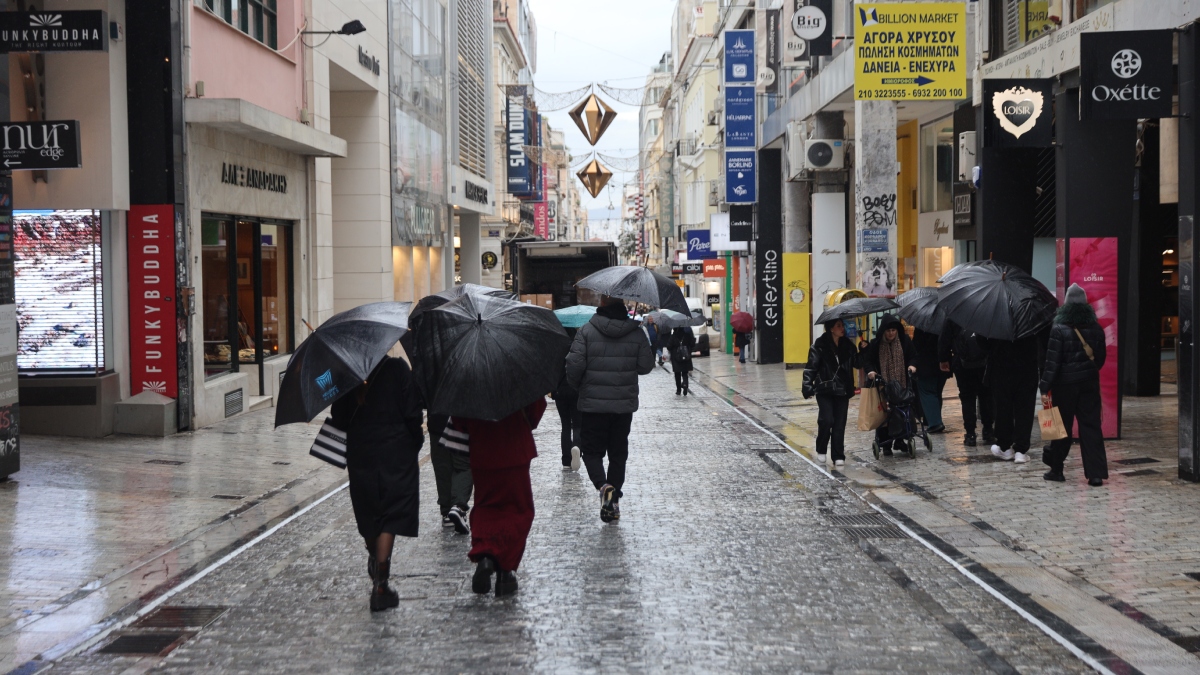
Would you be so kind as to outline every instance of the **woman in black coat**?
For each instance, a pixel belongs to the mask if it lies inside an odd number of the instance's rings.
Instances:
[[[1050,443],[1050,449],[1043,452],[1043,462],[1051,469],[1042,476],[1048,481],[1064,482],[1063,466],[1072,442],[1073,422],[1078,420],[1080,449],[1085,474],[1090,486],[1099,487],[1108,476],[1107,463],[1101,421],[1102,404],[1099,373],[1106,360],[1106,344],[1104,331],[1099,325],[1094,311],[1087,301],[1085,290],[1073,283],[1066,293],[1065,302],[1058,310],[1051,331],[1040,386],[1043,403],[1058,405],[1068,436]]]
[[[347,434],[347,466],[350,496],[359,532],[363,538],[368,552],[368,572],[373,582],[369,608],[374,612],[398,606],[398,595],[388,586],[391,553],[396,536],[417,537],[418,531],[419,468],[418,453],[423,444],[422,412],[409,366],[402,359],[387,357],[380,363],[365,382],[335,402],[332,408],[333,424]]]
[[[567,383],[565,372],[556,390],[551,394],[551,398],[555,401],[561,424],[560,444],[563,470],[578,471],[581,465],[580,435],[581,429],[581,415],[578,409],[579,392]],[[573,341],[577,332],[577,328],[565,328],[568,335]]]
[[[844,440],[848,411],[848,405],[855,392],[854,373],[858,358],[858,351],[852,339],[845,337],[845,327],[842,319],[825,323],[825,332],[813,342],[803,376],[802,396],[806,399],[816,396],[819,410],[818,421],[817,451],[819,460],[823,463],[826,458],[826,451],[832,439],[832,453],[835,466],[845,466]]]
[[[677,388],[676,395],[681,395],[687,396],[689,392],[689,373],[693,368],[691,355],[695,348],[696,342],[695,337],[691,329],[687,327],[676,327],[672,333],[668,345],[671,357],[672,369],[674,373]]]
[[[885,314],[880,320],[877,335],[862,353],[863,368],[867,371],[868,384],[878,376],[889,382],[896,381],[901,388],[908,388],[912,377],[917,371],[917,354],[915,346],[904,331],[900,320],[894,316]],[[892,440],[889,434],[888,425],[885,424],[876,429],[876,441],[885,456],[892,456]]]

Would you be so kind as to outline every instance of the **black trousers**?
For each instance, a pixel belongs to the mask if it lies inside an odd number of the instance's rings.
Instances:
[[[1036,410],[1037,382],[1036,377],[1025,381],[1012,381],[1002,380],[993,384],[992,393],[994,403],[996,444],[1003,450],[1011,449],[1017,452],[1026,453],[1029,449]]]
[[[989,432],[993,427],[993,402],[990,388],[983,384],[984,369],[963,369],[955,372],[955,376],[959,390],[964,426],[967,433],[974,434],[976,429],[977,419],[982,422],[982,429]]]
[[[1088,479],[1109,479],[1101,419],[1102,406],[1100,386],[1097,378],[1093,382],[1070,385],[1055,385],[1052,390],[1053,402],[1058,407],[1068,434],[1067,438],[1051,442],[1049,450],[1043,454],[1043,463],[1061,472],[1072,442],[1074,421],[1078,420],[1080,451],[1085,474]]]
[[[677,392],[684,390],[690,391],[689,386],[689,370],[681,370],[682,366],[674,368],[674,374],[677,390]]]
[[[429,414],[427,420],[430,438],[430,458],[434,473],[438,496],[438,503],[442,515],[446,516],[453,506],[467,507],[470,502],[473,490],[473,477],[470,469],[469,456],[465,453],[452,451],[441,445],[440,441],[448,420],[448,415]]]
[[[634,413],[615,414],[611,413],[594,413],[582,412],[581,441],[582,456],[590,478],[597,490],[607,484],[615,487],[618,499],[622,494],[622,488],[625,478],[628,455],[628,438]],[[609,464],[606,472],[603,459],[607,453]]]
[[[826,450],[832,440],[832,459],[836,461],[845,459],[844,444],[845,430],[847,422],[849,397],[819,394],[816,397],[819,411],[818,418],[817,453],[822,455],[826,454]]]
[[[571,460],[571,447],[580,446],[581,420],[577,405],[578,399],[574,397],[569,398],[561,396],[554,399],[561,423],[561,442],[562,462],[564,466],[569,464]]]

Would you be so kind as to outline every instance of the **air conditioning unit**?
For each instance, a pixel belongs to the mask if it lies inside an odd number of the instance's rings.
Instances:
[[[710,110],[707,115],[707,126],[718,126],[720,118],[720,112],[716,110]]]
[[[839,170],[845,167],[845,142],[840,139],[813,139],[805,142],[805,164],[807,168],[815,170]]]
[[[972,168],[977,165],[976,156],[976,131],[968,131],[959,133],[958,146],[958,175],[957,180],[961,182],[971,181],[972,177]]]
[[[787,173],[788,180],[795,180],[801,177],[805,169],[803,150],[805,146],[804,129],[803,123],[791,122],[787,124],[786,137]]]
[[[720,202],[720,183],[716,180],[710,180],[710,188],[708,198],[708,206],[718,206]]]

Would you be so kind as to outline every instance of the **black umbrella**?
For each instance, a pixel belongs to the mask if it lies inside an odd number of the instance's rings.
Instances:
[[[467,293],[455,300],[425,313],[416,330],[414,369],[430,412],[483,420],[500,420],[557,388],[563,374],[564,362],[571,341],[554,312],[543,307],[490,296]]]
[[[662,328],[670,330],[679,327],[702,326],[707,324],[707,320],[703,315],[701,311],[697,309],[688,314],[684,314],[671,310],[659,310],[646,314],[647,318],[653,318],[654,324]]]
[[[363,382],[408,329],[408,320],[411,303],[379,302],[360,306],[336,315],[317,328],[296,350],[289,361],[280,389],[274,425],[310,421],[325,408]]]
[[[938,289],[933,287],[919,287],[901,294],[896,300],[900,306],[898,313],[901,319],[920,330],[929,333],[940,335],[946,319],[945,315],[938,306]]]
[[[991,260],[984,260],[957,266],[946,275],[939,291],[938,305],[948,318],[963,328],[988,338],[1002,340],[1016,340],[1033,334],[1052,322],[1057,308],[1057,299],[1043,284],[1024,271],[1009,264]]]
[[[420,318],[425,312],[448,303],[466,294],[485,295],[514,300],[518,300],[516,295],[503,289],[471,283],[464,283],[434,294],[426,296],[418,301],[410,313],[410,324],[414,330]]]
[[[896,309],[900,306],[893,300],[885,298],[854,298],[840,303],[826,310],[817,318],[816,323],[821,324],[838,319],[845,320]]]
[[[579,281],[576,285],[582,288],[590,289],[609,296],[641,303],[661,309],[668,309],[685,314],[691,314],[680,288],[673,281],[646,268],[634,266],[616,266],[606,268],[590,275]]]

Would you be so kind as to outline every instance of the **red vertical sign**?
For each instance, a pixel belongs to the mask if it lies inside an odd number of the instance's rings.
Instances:
[[[1119,422],[1120,394],[1118,366],[1118,263],[1119,247],[1117,237],[1100,238],[1071,238],[1069,245],[1069,263],[1068,270],[1071,283],[1079,284],[1086,292],[1088,301],[1094,309],[1099,323],[1105,334],[1106,344],[1106,362],[1100,373],[1100,382],[1102,402],[1102,429],[1105,438],[1117,438],[1119,434]]]
[[[131,395],[149,391],[175,399],[178,394],[176,322],[176,291],[174,271],[175,249],[175,218],[173,205],[130,205],[128,228],[128,264],[130,331]]]
[[[535,235],[547,240],[549,236],[548,206],[546,202],[538,202],[533,204],[534,208],[534,217]]]

